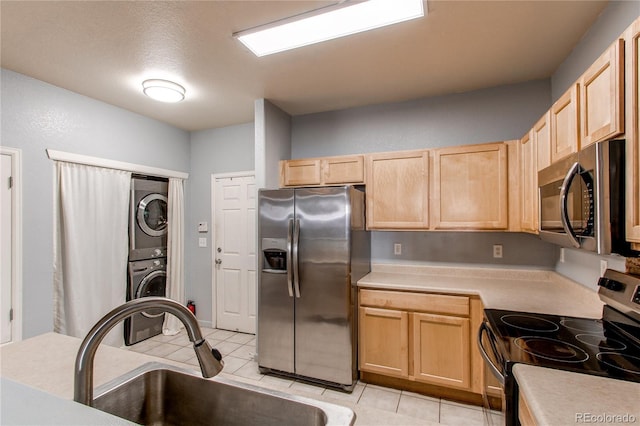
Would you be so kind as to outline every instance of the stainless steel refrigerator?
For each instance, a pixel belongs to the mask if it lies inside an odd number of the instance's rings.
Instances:
[[[260,246],[259,266],[257,350],[260,371],[291,375],[342,388],[350,392],[357,378],[357,281],[370,271],[370,236],[365,227],[364,193],[353,187],[332,187],[268,190],[259,190],[258,213],[258,239]]]

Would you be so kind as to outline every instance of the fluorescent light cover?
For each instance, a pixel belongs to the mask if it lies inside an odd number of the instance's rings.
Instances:
[[[263,56],[320,42],[360,32],[417,18],[424,16],[423,0],[369,0],[364,2],[346,3],[307,13],[282,21],[282,24],[274,23],[233,34],[257,56]]]
[[[158,101],[170,103],[181,102],[185,97],[185,89],[181,85],[167,80],[157,79],[151,79],[149,80],[145,80],[142,84],[144,93],[151,98]]]

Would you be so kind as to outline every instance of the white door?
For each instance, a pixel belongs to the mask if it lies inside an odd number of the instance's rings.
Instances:
[[[1,318],[0,322],[1,334],[0,345],[12,341],[12,252],[11,248],[13,235],[12,222],[12,186],[11,182],[12,170],[12,159],[10,155],[1,154],[0,172],[1,174],[0,187],[0,204],[1,208],[0,219],[0,233],[1,237],[0,254],[1,262],[0,275],[1,285],[0,302],[1,308],[0,312]]]
[[[213,214],[214,230],[213,258],[214,264],[214,304],[216,311],[216,327],[248,333],[255,333],[257,304],[256,299],[257,284],[256,267],[256,195],[255,178],[253,174],[240,174],[236,176],[214,176],[214,210]]]

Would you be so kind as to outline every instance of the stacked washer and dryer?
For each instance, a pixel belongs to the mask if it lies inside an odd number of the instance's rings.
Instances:
[[[131,183],[131,193],[129,230],[130,244],[127,287],[127,300],[153,296],[166,296],[167,275],[166,270],[167,259],[168,203],[168,180],[150,177],[133,175]],[[131,345],[161,333],[164,320],[164,312],[150,310],[135,314],[125,320],[125,345]]]

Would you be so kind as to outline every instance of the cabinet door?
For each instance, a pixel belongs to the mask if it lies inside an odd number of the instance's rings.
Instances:
[[[428,173],[429,155],[428,151],[411,151],[390,153],[372,154],[367,156],[366,181],[367,221],[367,227],[371,229],[424,229],[429,227],[428,214]]]
[[[617,136],[624,132],[623,119],[623,106],[624,98],[623,87],[624,79],[623,75],[624,67],[624,40],[620,39],[610,46],[591,66],[582,76],[580,80],[580,112],[581,134],[581,149],[590,144]]]
[[[537,208],[538,204],[537,195],[537,172],[536,159],[537,159],[534,139],[532,138],[533,130],[523,137],[520,142],[520,181],[522,186],[521,191],[521,229],[526,232],[537,233],[538,229],[537,219],[538,215]]]
[[[507,146],[503,143],[494,143],[438,149],[434,154],[434,195],[432,213],[435,229],[506,229],[508,224],[508,187]]]
[[[335,184],[362,183],[364,182],[364,161],[363,156],[346,156],[342,157],[334,157],[322,159],[323,183],[328,185]]]
[[[314,185],[319,185],[321,182],[321,163],[320,159],[304,159],[302,160],[288,160],[280,162],[280,183],[282,187],[289,186]]]
[[[413,356],[415,380],[444,386],[465,389],[469,389],[471,385],[470,327],[468,318],[463,318],[429,314],[413,313],[413,344],[414,352]]]
[[[408,313],[403,311],[363,307],[359,307],[359,370],[399,377],[408,378]]]
[[[637,19],[625,33],[626,61],[626,180],[626,239],[633,244],[634,249],[640,250],[640,60],[640,19]]]
[[[570,154],[578,151],[580,145],[578,124],[579,120],[578,95],[578,85],[575,84],[552,105],[550,118],[551,120],[551,163],[555,162],[565,157]]]
[[[537,169],[538,171],[549,166],[551,163],[551,146],[550,111],[547,111],[534,126],[533,129],[532,137],[537,154]]]

